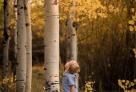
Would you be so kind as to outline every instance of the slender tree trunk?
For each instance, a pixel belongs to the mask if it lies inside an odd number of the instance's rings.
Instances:
[[[46,19],[45,25],[45,29],[44,46],[45,46],[44,49],[44,55],[45,53],[44,58],[45,64],[44,66],[46,70],[45,73],[45,77],[46,81],[45,82],[45,92],[60,92],[59,85],[59,7],[58,2],[60,1],[56,0],[46,0],[45,5],[45,11],[46,15],[45,19]]]
[[[72,19],[69,19],[68,22],[68,34],[67,43],[68,41],[67,46],[67,60],[73,60],[77,61],[77,36],[75,28],[73,27],[73,23]]]
[[[8,92],[8,83],[7,85],[8,79],[7,81],[8,73],[8,69],[9,55],[8,56],[9,52],[9,0],[4,0],[4,8],[3,6],[4,10],[4,25],[3,40],[3,71],[2,76],[3,82],[2,87],[3,85],[3,92]]]
[[[68,26],[68,30],[67,45],[67,60],[73,60],[77,61],[77,54],[78,56],[77,47],[77,40],[76,27],[74,26],[74,22],[73,21],[75,17],[75,0],[72,0],[72,6],[69,13],[69,16],[67,24]],[[77,79],[76,81],[76,85],[79,89],[79,84],[78,86],[79,82],[78,79],[79,75],[77,74],[76,73],[77,78],[75,79]]]
[[[31,27],[31,23],[30,8],[30,0],[25,0],[25,14],[26,24],[26,28],[27,36],[26,34],[27,38],[26,36],[27,40],[26,43],[27,41],[26,52],[27,57],[26,62],[27,60],[26,65],[26,92],[31,92],[31,88],[32,74],[32,36]]]
[[[134,31],[130,31],[129,28],[130,24],[128,24],[128,28],[126,32],[126,45],[129,52],[135,48],[136,46],[135,42],[136,34],[135,29]],[[136,11],[135,12],[136,8],[136,1],[134,0],[128,0],[127,3],[127,17],[128,21],[131,20],[132,20],[132,16],[134,16]],[[134,72],[133,77],[134,78],[136,78],[136,70],[135,72],[136,68],[136,61],[134,61],[134,64],[132,68],[133,68],[133,74]],[[128,53],[128,57],[130,57],[130,53]]]
[[[16,74],[16,92],[25,92],[26,76],[26,28],[25,23],[24,8],[24,4],[23,0],[18,0],[17,3],[17,10],[18,8],[17,12],[18,16],[17,17],[17,29],[18,33],[17,44],[18,51],[17,49],[18,52],[17,53],[17,65],[16,69],[17,67]]]
[[[13,78],[14,83],[15,81],[16,70],[17,58],[17,22],[16,24],[17,20],[17,0],[14,0],[14,14],[15,18],[14,16],[16,22],[15,22],[14,35],[14,61],[12,62],[12,66]]]
[[[134,64],[134,80],[136,77],[136,53],[135,51],[135,55]],[[136,48],[135,49],[136,51]]]
[[[75,29],[73,21],[75,17],[75,10],[74,12],[75,8],[75,2],[76,1],[72,0],[72,6],[69,13],[69,16],[67,24],[68,26],[68,30],[67,45],[67,59],[70,60],[76,60],[77,62],[77,38],[76,29]]]

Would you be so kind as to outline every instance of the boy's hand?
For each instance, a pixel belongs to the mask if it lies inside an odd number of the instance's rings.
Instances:
[[[76,86],[72,85],[70,87],[70,92],[74,92],[75,91],[75,87]]]

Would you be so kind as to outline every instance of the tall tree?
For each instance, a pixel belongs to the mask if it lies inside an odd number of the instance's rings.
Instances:
[[[25,9],[24,7],[25,11],[26,27],[26,31],[27,33],[26,36],[27,40],[26,43],[27,41],[26,50],[26,56],[27,54],[26,58],[27,56],[26,61],[26,92],[31,92],[31,88],[32,74],[32,38],[31,25],[31,21],[30,10],[31,12],[30,7],[30,0],[25,0]]]
[[[9,52],[9,0],[4,0],[4,8],[3,6],[4,12],[4,25],[3,40],[3,72],[2,76],[3,80],[3,89],[4,87],[3,92],[8,92],[7,78],[8,76],[8,68],[9,54],[8,56]]]
[[[13,72],[12,70],[13,74],[13,81],[15,81],[16,70],[17,56],[17,22],[16,24],[17,20],[17,0],[14,0],[14,16],[15,22],[14,35],[14,61],[12,63],[12,68]]]
[[[72,0],[72,7],[70,7],[70,9],[67,23],[68,26],[68,30],[67,34],[68,32],[67,36],[68,34],[67,39],[67,60],[72,60],[70,59],[78,61],[77,60],[77,36],[74,22],[73,21],[75,18],[75,0]]]
[[[24,1],[22,0],[17,0],[17,10],[18,8],[17,12],[18,16],[17,14],[17,29],[18,33],[17,42],[17,48],[18,48],[17,52],[18,50],[17,55],[17,65],[16,69],[17,67],[16,72],[16,92],[25,92],[26,76],[26,28],[25,23],[24,8]]]
[[[136,33],[135,28],[136,22],[134,21],[135,19],[136,7],[135,3],[136,5],[136,1],[135,0],[131,0],[129,1],[125,0],[127,8],[127,17],[128,23],[127,28],[128,28],[126,32],[126,38],[127,48],[129,52],[133,51],[134,48],[136,48],[136,42],[135,44],[136,37]],[[136,76],[136,70],[135,72],[136,68],[136,61],[134,60],[130,60],[131,61],[135,61],[133,62],[132,62],[133,68],[132,66],[133,69],[133,74],[134,72],[133,77],[134,79]],[[130,54],[132,54],[133,53],[128,53],[128,57],[127,55],[129,61],[130,55],[131,57],[131,58],[135,56]]]
[[[67,34],[68,32],[67,36],[68,34],[67,39],[67,60],[73,60],[77,61],[77,39],[76,26],[77,26],[74,21],[75,17],[75,4],[76,4],[75,0],[71,0],[72,2],[72,7],[70,7],[70,9],[68,19],[67,26],[68,24],[68,30]],[[77,77],[76,80],[77,78],[76,83],[77,88],[78,86],[78,76],[80,75],[76,74]]]
[[[46,13],[45,21],[46,19],[45,24],[45,29],[44,46],[44,55],[45,53],[44,58],[45,64],[44,66],[46,70],[45,73],[45,80],[46,78],[45,85],[45,92],[60,92],[59,85],[59,6],[58,2],[60,1],[56,0],[46,0],[45,3],[45,15]]]

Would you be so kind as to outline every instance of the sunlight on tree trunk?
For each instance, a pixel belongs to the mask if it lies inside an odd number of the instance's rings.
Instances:
[[[24,7],[25,12],[26,26],[26,33],[27,31],[26,37],[27,41],[25,42],[27,42],[26,49],[26,58],[27,56],[26,61],[26,88],[25,92],[31,92],[31,88],[32,76],[32,38],[31,25],[31,21],[30,10],[31,12],[30,5],[30,0],[25,0],[25,9]]]
[[[46,78],[45,85],[45,92],[60,92],[59,85],[59,6],[58,2],[60,1],[56,0],[46,0],[45,5],[45,16],[46,14],[45,21],[45,29],[44,46],[45,46],[44,49],[44,60],[45,64],[44,66],[46,70],[45,71],[45,80]]]
[[[17,42],[17,47],[18,49],[17,52],[18,50],[17,55],[17,63],[16,78],[16,92],[25,92],[26,76],[26,28],[25,23],[24,8],[24,4],[23,0],[18,0],[17,3],[17,10],[18,8],[17,12],[18,16],[17,17],[17,29],[18,33],[17,37],[18,35]]]

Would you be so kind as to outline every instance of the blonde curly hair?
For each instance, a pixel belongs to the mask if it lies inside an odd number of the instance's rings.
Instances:
[[[79,64],[75,61],[73,60],[71,60],[67,62],[64,67],[65,68],[65,72],[76,73],[80,72],[80,68]]]

